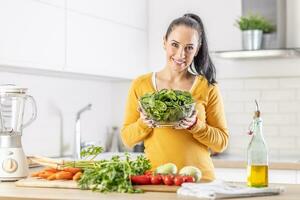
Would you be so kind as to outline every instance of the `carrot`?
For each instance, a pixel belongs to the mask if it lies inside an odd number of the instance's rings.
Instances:
[[[77,173],[82,171],[82,169],[81,168],[67,167],[68,168],[64,168],[63,171],[70,172],[75,175]]]
[[[53,174],[47,177],[47,180],[55,180],[56,178],[56,173]],[[58,173],[58,172],[57,171],[57,173]]]
[[[44,171],[51,172],[55,173],[59,171],[60,170],[58,170],[54,168],[45,168]]]
[[[54,172],[43,171],[43,172],[39,174],[39,176],[40,178],[44,178],[45,179],[54,174]]]
[[[59,172],[57,172],[56,175],[56,179],[61,179],[72,180],[73,174],[71,172],[61,171]]]
[[[35,172],[31,174],[31,177],[39,177],[39,174],[42,172],[39,171],[37,172]]]
[[[74,175],[72,179],[75,181],[79,180],[81,178],[82,174],[82,172],[78,171],[80,172],[78,172]]]
[[[44,178],[44,173],[46,172],[42,171],[41,171],[38,176],[40,178]]]

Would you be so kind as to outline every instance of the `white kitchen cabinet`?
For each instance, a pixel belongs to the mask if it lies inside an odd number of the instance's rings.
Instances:
[[[242,182],[246,182],[247,180],[247,173],[246,169],[234,168],[215,168],[216,178],[222,180],[227,181]],[[300,172],[295,170],[275,170],[271,169],[273,170],[269,170],[269,183],[294,183],[300,182]]]
[[[295,170],[269,170],[269,182],[272,183],[293,183],[293,184],[297,183],[297,171]]]
[[[246,169],[230,168],[215,168],[215,171],[216,179],[227,181],[241,182],[245,182],[247,180],[246,175]]]
[[[147,41],[147,33],[144,31],[121,25],[97,18],[68,11],[67,20],[67,54],[66,59],[67,65],[65,69],[67,71],[73,72],[124,78],[133,78],[140,74],[145,73],[146,69]]]
[[[41,3],[45,3],[47,4],[56,6],[65,8],[66,2],[66,0],[34,0],[39,2]]]
[[[64,52],[64,9],[42,3],[32,0],[1,0],[0,5],[0,25],[1,29],[0,34],[0,66],[10,66],[36,68],[41,69],[61,70],[63,69],[65,53]]]
[[[297,184],[300,184],[300,170],[297,170]]]
[[[122,24],[140,29],[147,30],[147,0],[88,0],[82,1],[84,0],[67,0],[67,8],[73,11],[77,11],[83,14],[91,15],[91,16]]]

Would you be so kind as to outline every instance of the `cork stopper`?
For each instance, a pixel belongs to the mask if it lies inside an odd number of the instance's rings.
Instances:
[[[255,98],[256,110],[254,113],[254,118],[259,118],[260,116],[260,111],[258,102]]]

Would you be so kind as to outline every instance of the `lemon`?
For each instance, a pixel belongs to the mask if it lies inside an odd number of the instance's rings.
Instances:
[[[155,172],[159,174],[176,174],[177,172],[177,166],[173,163],[167,163],[158,167],[157,168]]]
[[[196,168],[198,167],[190,166],[186,166],[182,168],[179,172],[180,176],[181,175],[193,176],[195,178],[196,182],[199,182],[202,176],[202,174],[200,170],[201,169]]]

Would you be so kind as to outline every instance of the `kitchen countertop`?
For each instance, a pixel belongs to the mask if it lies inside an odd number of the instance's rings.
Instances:
[[[240,157],[231,155],[222,155],[214,156],[212,158],[215,168],[246,168],[247,164],[246,160],[244,157]],[[276,159],[269,159],[269,169],[280,170],[300,170],[300,161],[298,157],[284,157],[286,158]]]
[[[220,155],[212,157],[215,168],[246,168],[246,163],[245,158],[231,155],[226,155],[220,154]],[[269,169],[284,170],[300,170],[300,165],[299,158],[293,157],[289,157],[291,158],[278,159],[269,161]],[[123,153],[106,152],[101,154],[96,158],[99,159],[105,159],[110,158],[114,155],[120,155],[121,157],[125,155]],[[130,155],[134,158],[139,155],[142,155],[142,153],[130,153]]]
[[[196,198],[178,196],[176,193],[147,192],[140,194],[127,194],[113,193],[103,194],[87,190],[71,189],[42,188],[36,188],[16,187],[13,182],[0,182],[0,200],[27,200],[31,199],[38,200],[42,200],[46,199],[53,200],[63,199],[67,200],[71,199],[76,200],[95,200],[107,199],[114,200],[129,200],[127,199],[135,200],[139,200],[141,199],[146,200],[155,199],[166,200],[183,199],[181,200],[198,199]],[[279,184],[285,187],[286,191],[280,195],[272,196],[261,197],[247,198],[242,199],[249,200],[298,200],[300,195],[300,184]]]
[[[151,192],[146,192],[142,194],[129,194],[111,193],[105,194],[89,191],[91,190],[68,189],[48,188],[16,187],[14,182],[0,182],[0,200],[27,200],[31,199],[38,200],[42,200],[46,199],[53,200],[63,199],[70,200],[68,199],[92,200],[96,199],[98,200],[102,199],[119,200],[129,200],[127,199],[138,200],[142,199],[144,200],[157,199],[164,200],[183,199],[181,200],[198,199],[195,198],[179,196],[175,193]],[[259,200],[298,200],[300,195],[300,184],[278,184],[281,186],[285,186],[286,191],[280,195],[274,196],[261,197],[247,198],[243,198],[246,200],[252,199]],[[229,166],[230,161],[218,160],[216,164],[219,165],[223,165],[227,162],[226,167],[235,167],[233,166]],[[33,168],[29,170],[32,172],[38,170],[38,168]],[[270,184],[273,185],[279,185],[277,184]],[[235,162],[241,162],[240,160]]]
[[[213,159],[213,161],[215,168],[246,168],[247,164],[246,161],[235,160],[217,159]],[[300,163],[298,162],[280,161],[273,161],[269,162],[269,169],[280,170],[300,170]]]

